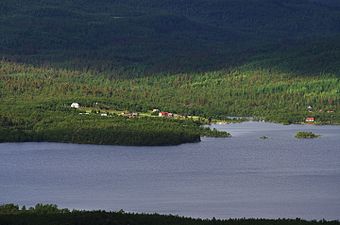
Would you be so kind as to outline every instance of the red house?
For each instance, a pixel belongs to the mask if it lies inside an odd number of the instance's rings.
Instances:
[[[159,115],[161,117],[168,117],[169,115],[169,113],[167,112],[160,112]]]
[[[307,117],[305,121],[311,123],[315,122],[315,117]]]

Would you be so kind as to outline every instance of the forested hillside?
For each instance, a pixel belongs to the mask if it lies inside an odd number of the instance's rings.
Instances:
[[[68,108],[74,100],[84,106],[92,106],[96,101],[115,109],[142,112],[155,108],[183,115],[200,115],[200,116],[224,119],[228,116],[255,116],[259,118],[278,122],[291,123],[302,123],[308,115],[317,117],[319,123],[340,123],[339,110],[340,102],[340,77],[333,74],[322,74],[311,76],[300,74],[299,76],[289,72],[282,72],[285,65],[278,65],[279,67],[268,68],[264,66],[271,61],[260,59],[249,64],[230,70],[222,70],[213,72],[195,73],[186,73],[164,76],[149,76],[131,79],[119,78],[108,78],[106,75],[28,66],[1,61],[0,66],[0,78],[2,105],[0,109],[3,113],[17,111],[16,106],[31,105],[22,112],[27,113],[29,109],[35,111],[39,109],[33,105],[47,105],[43,110],[62,111]],[[309,112],[307,106],[312,106],[313,110]],[[278,60],[273,56],[271,60]]]
[[[113,110],[127,110],[133,112],[143,112],[156,108],[185,116],[198,115],[207,118],[225,119],[229,116],[254,116],[258,119],[286,123],[303,123],[306,117],[315,117],[318,124],[334,124],[340,122],[340,2],[335,0],[168,0],[102,0],[95,1],[83,0],[1,0],[0,5],[0,97],[0,141],[55,141],[87,143],[138,145],[151,145],[174,144],[199,141],[201,135],[224,136],[228,135],[200,128],[201,121],[180,121],[155,118],[128,119],[114,116],[109,118],[83,117],[70,109],[71,102],[79,102],[82,106],[91,107],[98,102]]]
[[[298,48],[303,43],[323,38],[333,37],[340,32],[340,5],[339,1],[287,0],[141,0],[101,0],[97,1],[81,0],[40,1],[32,0],[1,0],[0,5],[0,54],[9,59],[33,64],[50,65],[66,68],[85,70],[93,69],[100,72],[107,71],[113,76],[122,75],[132,77],[148,74],[157,74],[185,72],[211,71],[242,64],[251,61],[251,58],[260,54],[284,48]],[[329,69],[322,67],[317,70]],[[299,61],[298,55],[295,60]]]

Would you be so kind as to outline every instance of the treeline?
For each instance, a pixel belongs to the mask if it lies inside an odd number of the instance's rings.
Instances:
[[[224,225],[289,225],[339,225],[340,221],[328,221],[324,220],[316,221],[317,220],[309,221],[298,219],[233,219],[221,220],[213,218],[214,219],[195,219],[170,215],[148,214],[142,214],[126,213],[122,210],[118,212],[94,211],[83,211],[75,210],[71,211],[67,209],[58,209],[56,205],[46,204],[48,205],[38,204],[34,207],[27,208],[25,207],[20,208],[17,205],[10,204],[0,206],[0,224],[13,225],[56,225],[77,225],[81,224],[92,225],[147,225]]]

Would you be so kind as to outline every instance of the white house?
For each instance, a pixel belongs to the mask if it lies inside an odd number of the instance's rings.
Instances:
[[[80,107],[79,103],[72,103],[71,106],[71,108],[79,109]]]

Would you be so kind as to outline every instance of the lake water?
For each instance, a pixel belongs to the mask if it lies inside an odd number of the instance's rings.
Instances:
[[[203,218],[258,217],[273,218],[282,217],[312,219],[340,219],[340,126],[310,126],[294,125],[286,126],[268,123],[249,122],[240,124],[222,125],[213,125],[219,129],[229,131],[234,137],[225,139],[205,138],[199,143],[168,147],[127,147],[44,143],[0,144],[0,203],[12,203],[30,205],[38,203],[54,203],[62,207],[85,209],[125,210],[125,211],[184,215]],[[323,136],[319,139],[307,140],[298,140],[293,137],[297,131],[312,131]],[[265,135],[270,139],[263,140],[258,137]]]

